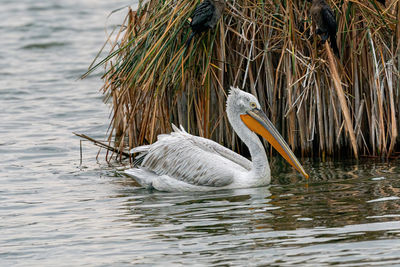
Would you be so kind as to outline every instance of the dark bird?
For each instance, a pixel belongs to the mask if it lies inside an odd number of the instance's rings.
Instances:
[[[186,47],[188,47],[191,41],[194,36],[215,27],[223,12],[225,7],[225,0],[205,0],[199,4],[196,8],[192,16],[192,20],[189,26],[192,28],[192,32],[186,43]]]
[[[379,2],[383,5],[385,6],[385,0],[376,0]]]
[[[337,46],[336,34],[337,32],[337,25],[334,13],[328,4],[323,0],[307,0],[312,3],[311,8],[311,16],[313,21],[316,26],[316,34],[320,35],[323,43],[325,43],[329,36],[330,39],[330,44],[333,50],[337,57],[339,57],[339,50]]]

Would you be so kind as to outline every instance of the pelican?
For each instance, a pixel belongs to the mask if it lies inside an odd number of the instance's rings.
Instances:
[[[262,110],[256,97],[237,88],[231,87],[227,100],[226,109],[229,121],[237,135],[248,146],[251,156],[251,161],[211,140],[189,134],[182,127],[179,129],[172,124],[173,133],[158,135],[158,139],[154,144],[141,146],[132,149],[130,153],[139,153],[135,161],[137,166],[124,171],[141,185],[148,188],[153,188],[160,191],[206,191],[222,189],[231,189],[267,186],[271,182],[270,168],[264,147],[256,133],[263,137],[298,171],[308,178],[307,174],[285,141]]]

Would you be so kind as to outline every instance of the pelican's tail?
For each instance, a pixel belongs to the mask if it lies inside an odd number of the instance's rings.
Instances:
[[[139,146],[132,149],[130,150],[130,154],[139,153],[134,159],[133,164],[133,168],[125,170],[124,172],[131,177],[138,183],[142,186],[149,189],[153,188],[152,184],[157,177],[159,176],[150,171],[140,168],[140,166],[145,158],[150,149],[150,145],[142,145],[144,146]]]
[[[153,188],[153,184],[156,179],[158,179],[158,175],[154,174],[153,172],[149,171],[139,168],[132,168],[124,171],[127,175],[131,177],[138,183],[142,186],[149,189]]]
[[[149,150],[150,149],[150,145],[145,145],[137,147],[131,149],[130,152],[130,154],[139,153],[147,153]]]
[[[134,159],[133,164],[134,167],[139,166],[140,166],[144,159],[150,149],[150,145],[145,145],[137,147],[131,149],[130,152],[130,154],[139,153]]]

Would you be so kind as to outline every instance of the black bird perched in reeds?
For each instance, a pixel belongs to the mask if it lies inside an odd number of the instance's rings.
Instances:
[[[385,0],[376,0],[379,2],[383,5],[385,6]]]
[[[214,28],[219,20],[224,10],[225,6],[225,0],[205,0],[199,4],[194,11],[190,25],[192,32],[186,43],[186,47],[189,46],[192,39],[195,35]]]
[[[332,10],[328,4],[323,0],[306,0],[312,2],[311,9],[311,16],[314,23],[316,27],[316,34],[320,35],[323,43],[325,43],[329,36],[330,39],[330,44],[336,56],[339,57],[339,50],[337,46],[336,34],[337,32],[337,25],[335,16]]]

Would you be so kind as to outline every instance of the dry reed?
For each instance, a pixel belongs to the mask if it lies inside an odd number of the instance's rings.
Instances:
[[[322,46],[313,31],[308,11],[309,5],[306,1],[284,1],[268,0],[262,1],[240,0],[229,2],[223,18],[215,29],[197,38],[186,52],[184,44],[190,33],[188,20],[198,1],[150,0],[141,2],[137,11],[129,10],[124,24],[110,40],[115,40],[109,55],[90,69],[86,75],[101,65],[105,66],[103,91],[113,103],[113,115],[109,135],[109,142],[115,140],[115,146],[119,151],[145,143],[155,142],[157,134],[171,131],[170,123],[182,124],[190,133],[212,139],[238,151],[242,148],[229,125],[225,112],[226,89],[231,85],[243,88],[256,95],[267,114],[294,150],[304,156],[325,157],[345,154],[389,157],[394,153],[398,139],[400,99],[399,59],[400,55],[400,0],[387,0],[386,8],[374,0],[328,1],[337,15],[340,59],[334,57],[327,46]]]

